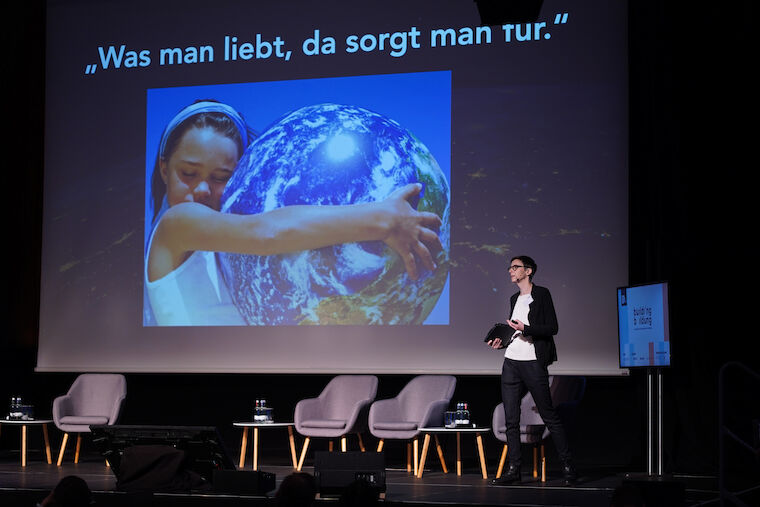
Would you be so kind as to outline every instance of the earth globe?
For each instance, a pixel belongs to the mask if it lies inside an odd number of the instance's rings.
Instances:
[[[249,325],[313,325],[422,324],[435,306],[448,278],[450,239],[450,192],[446,178],[432,154],[413,134],[396,122],[380,114],[353,105],[319,104],[296,109],[274,123],[250,144],[240,161],[222,196],[222,213],[255,214],[290,205],[344,205],[382,200],[395,190],[409,183],[422,182],[423,188],[418,201],[411,203],[417,210],[434,212],[443,220],[439,235],[443,248],[435,257],[437,268],[431,272],[421,268],[418,280],[410,279],[399,255],[380,241],[341,244],[318,249],[279,255],[259,256],[217,252],[219,264],[234,303]]]

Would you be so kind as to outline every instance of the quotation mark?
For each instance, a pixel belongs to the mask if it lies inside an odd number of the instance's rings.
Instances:
[[[93,74],[96,72],[97,64],[89,64],[86,66],[85,73],[85,74],[90,75],[88,74]]]
[[[558,14],[555,17],[554,23],[555,25],[568,23],[567,22],[568,16],[568,13]]]

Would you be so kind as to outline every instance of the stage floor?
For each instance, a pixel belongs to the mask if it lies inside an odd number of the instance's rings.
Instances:
[[[489,486],[490,479],[484,480],[477,469],[465,469],[461,477],[451,472],[445,474],[432,465],[420,480],[403,470],[387,469],[385,503],[389,505],[408,506],[460,505],[485,506],[507,505],[528,506],[561,506],[608,507],[613,491],[627,478],[624,472],[612,470],[579,470],[581,477],[574,487],[565,487],[556,472],[546,483],[537,482],[528,475],[520,485],[501,487]],[[94,492],[97,505],[123,506],[130,505],[265,505],[273,503],[262,497],[232,497],[228,495],[198,494],[184,495],[154,494],[149,501],[114,491],[116,482],[111,470],[94,456],[76,464],[66,463],[60,467],[49,465],[38,459],[32,461],[23,469],[17,460],[0,459],[0,506],[31,505],[43,498],[62,477],[73,474],[82,477]],[[685,506],[718,504],[715,478],[676,477],[668,479],[684,485]],[[293,469],[287,466],[262,466],[261,470],[275,474],[277,486]],[[334,500],[322,499],[317,503],[334,504]],[[303,471],[313,473],[313,468],[305,466]],[[274,489],[267,496],[274,496]]]

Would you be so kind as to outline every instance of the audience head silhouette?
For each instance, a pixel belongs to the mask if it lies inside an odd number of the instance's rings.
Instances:
[[[295,472],[284,478],[275,495],[275,502],[278,507],[310,507],[315,499],[317,491],[316,483],[312,475],[304,472]]]
[[[338,504],[341,507],[371,507],[379,505],[379,490],[375,488],[366,480],[359,479],[346,486],[341,495]]]
[[[91,492],[86,482],[82,478],[72,475],[62,478],[53,490],[40,504],[41,507],[85,507],[90,505],[92,500]]]

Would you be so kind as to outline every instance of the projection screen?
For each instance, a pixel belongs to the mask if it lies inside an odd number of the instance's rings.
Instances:
[[[543,2],[534,18],[483,19],[475,1],[346,2],[50,1],[47,16],[45,161],[38,371],[349,373],[353,372],[487,374],[500,372],[502,352],[489,349],[482,339],[495,322],[505,322],[514,291],[506,270],[513,255],[530,255],[539,265],[533,283],[550,288],[559,320],[555,374],[618,375],[627,372],[618,368],[616,288],[628,282],[628,136],[627,5],[623,2]]]

